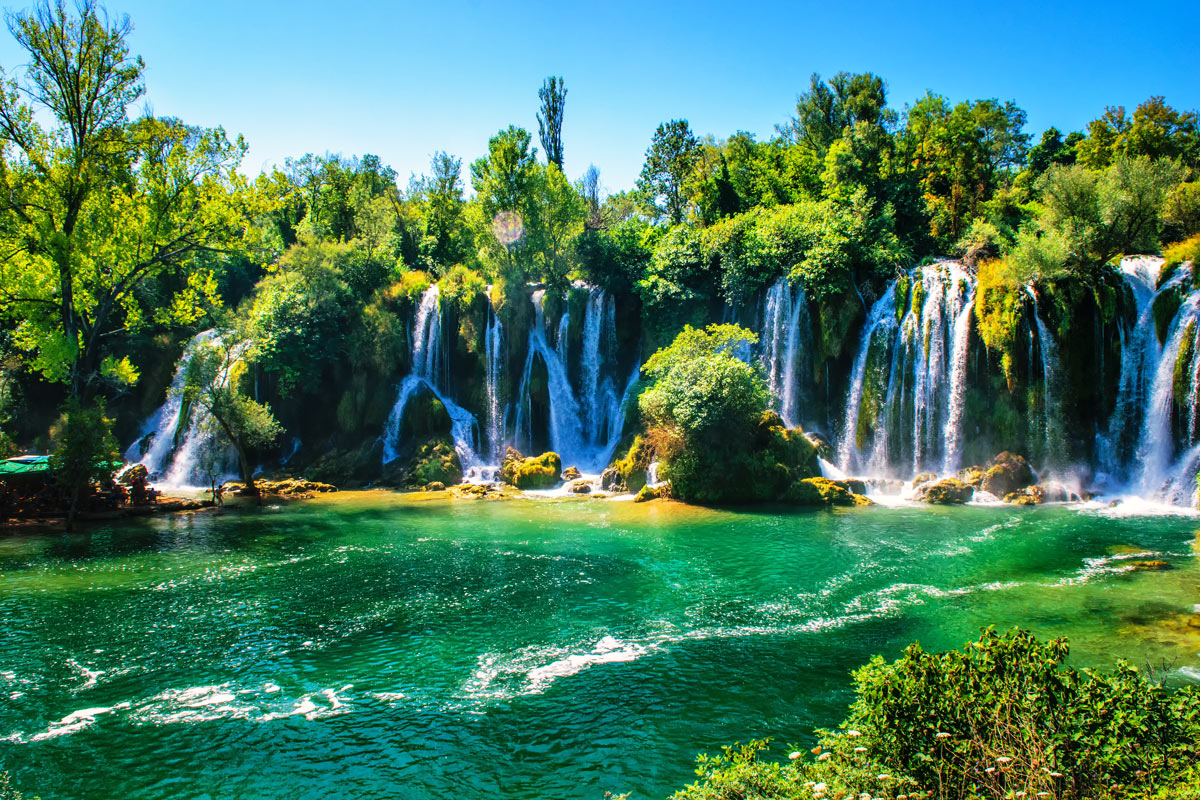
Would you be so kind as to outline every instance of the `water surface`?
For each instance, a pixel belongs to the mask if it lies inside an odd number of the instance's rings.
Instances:
[[[694,754],[749,737],[804,743],[814,727],[836,724],[850,699],[850,671],[876,652],[893,659],[913,639],[930,648],[956,647],[986,625],[1023,625],[1044,636],[1070,636],[1076,664],[1106,664],[1118,656],[1169,667],[1172,681],[1200,676],[1200,571],[1193,566],[1197,519],[1056,508],[874,508],[837,511],[713,511],[663,503],[531,500],[484,503],[366,492],[249,513],[199,514],[94,528],[89,535],[11,536],[0,539],[0,758],[21,789],[42,797],[213,798],[599,798],[605,790],[659,798],[691,780]],[[1169,572],[1129,572],[1132,561],[1154,558],[1173,564]]]

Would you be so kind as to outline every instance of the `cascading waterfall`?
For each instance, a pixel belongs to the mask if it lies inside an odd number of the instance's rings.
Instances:
[[[760,333],[761,355],[775,409],[790,428],[800,424],[799,413],[804,406],[803,391],[800,378],[811,374],[811,327],[807,297],[802,286],[792,288],[786,277],[781,277],[768,289],[763,302],[762,329]]]
[[[893,346],[894,331],[896,327],[896,282],[892,282],[878,301],[872,306],[853,366],[847,400],[847,409],[838,451],[838,462],[842,471],[854,469],[853,460],[857,452],[857,430],[867,364],[867,358],[873,342],[880,339],[888,349]]]
[[[503,361],[503,327],[493,310],[489,310],[489,322],[485,339],[487,362],[486,379],[488,406],[488,436],[489,452],[494,463],[499,463],[502,456],[505,442],[504,429],[505,416],[499,385]]]
[[[897,283],[893,283],[871,309],[854,362],[838,451],[838,467],[845,472],[867,469],[879,474],[956,469],[961,458],[962,436],[970,333],[976,281],[958,262],[942,262],[913,270],[903,319],[897,322]]]
[[[429,391],[443,404],[451,421],[451,435],[464,472],[480,466],[476,443],[478,423],[474,415],[451,400],[441,388],[440,379],[442,368],[440,358],[441,322],[440,299],[437,283],[430,285],[423,295],[415,316],[412,333],[412,372],[402,380],[398,388],[397,399],[387,421],[383,437],[384,450],[383,463],[389,463],[399,457],[402,451],[401,433],[405,409],[412,398],[423,390]]]
[[[966,374],[971,321],[973,317],[974,301],[973,297],[964,306],[954,323],[953,344],[951,353],[950,400],[945,430],[945,442],[946,448],[942,470],[945,475],[956,472],[961,466],[966,388]]]
[[[148,418],[138,439],[125,450],[125,459],[145,467],[152,480],[167,486],[184,488],[208,485],[210,469],[214,478],[221,479],[231,477],[236,473],[236,453],[230,445],[221,441],[214,430],[211,415],[202,407],[184,405],[183,391],[189,365],[200,345],[219,342],[217,331],[210,329],[197,334],[186,346],[178,364],[165,402]]]
[[[1058,467],[1057,456],[1065,452],[1065,441],[1062,428],[1060,373],[1057,345],[1040,317],[1038,297],[1031,285],[1027,290],[1033,304],[1032,315],[1037,335],[1041,371],[1043,382],[1042,424],[1044,440],[1043,469]]]
[[[549,436],[551,449],[560,454],[564,465],[573,465],[588,473],[597,473],[607,465],[621,437],[623,396],[617,394],[616,372],[615,302],[603,289],[592,287],[589,292],[582,330],[578,392],[571,382],[569,328],[569,312],[564,311],[556,330],[554,346],[550,346],[544,312],[545,289],[533,291],[534,321],[529,336],[529,345],[518,395],[517,428],[529,442],[531,438],[530,380],[535,358],[540,358],[546,369],[549,407]]]
[[[1200,292],[1194,292],[1184,302],[1168,329],[1167,340],[1156,368],[1138,453],[1141,469],[1137,483],[1142,493],[1179,503],[1187,503],[1196,496],[1196,469],[1200,449],[1194,446],[1179,459],[1175,459],[1176,445],[1172,424],[1176,393],[1176,372],[1181,349],[1188,340],[1193,344],[1200,319]],[[1194,379],[1197,373],[1192,369],[1182,377],[1189,382],[1188,397],[1200,392]],[[1188,428],[1195,413],[1194,405],[1188,412]],[[1188,436],[1183,445],[1195,445],[1194,439]]]

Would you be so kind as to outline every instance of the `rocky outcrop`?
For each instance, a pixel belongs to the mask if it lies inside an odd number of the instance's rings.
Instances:
[[[669,484],[658,484],[653,486],[649,485],[643,486],[638,492],[634,499],[634,502],[641,503],[656,499],[666,498],[670,496]]]
[[[991,460],[978,487],[999,497],[1004,497],[1010,493],[1017,492],[1035,483],[1036,478],[1026,459],[1022,456],[1005,451],[1001,453]]]
[[[837,481],[819,477],[796,480],[788,489],[784,497],[785,501],[796,505],[823,506],[842,506],[871,505],[872,501],[865,496],[866,488],[862,481]]]
[[[914,495],[914,499],[933,504],[944,505],[963,504],[968,502],[973,498],[975,491],[974,487],[955,478],[946,478],[938,481],[925,483],[918,487]]]
[[[562,468],[560,455],[553,452],[546,452],[536,457],[526,457],[511,447],[507,449],[501,468],[500,477],[504,482],[521,489],[542,489],[554,487],[559,483]]]
[[[562,479],[565,481],[573,481],[577,480],[582,476],[578,468],[574,466],[570,466],[565,469],[562,474]]]
[[[1034,505],[1049,502],[1080,502],[1083,498],[1076,492],[1057,482],[1049,482],[1045,484],[1036,484],[1022,488],[1018,491],[1007,494],[1003,498],[1005,502],[1018,505]]]
[[[410,488],[423,488],[432,483],[440,483],[444,485],[453,485],[462,482],[463,473],[459,456],[450,440],[443,438],[428,441],[416,450],[413,456],[406,465],[403,477],[399,479],[399,483]]]
[[[306,480],[302,478],[291,478],[280,480],[257,480],[253,484],[262,497],[275,497],[298,498],[310,497],[317,493],[336,492],[338,488],[331,484]],[[228,482],[223,485],[224,490],[229,494],[243,495],[248,494],[245,484],[238,482]]]
[[[628,492],[628,488],[619,468],[615,464],[605,469],[601,475],[600,484],[602,490],[607,492],[620,493]]]
[[[574,494],[590,494],[592,491],[592,486],[587,480],[575,480],[567,488],[567,492]]]

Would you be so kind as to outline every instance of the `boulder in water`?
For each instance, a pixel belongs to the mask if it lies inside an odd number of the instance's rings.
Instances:
[[[819,477],[800,479],[792,483],[785,494],[784,501],[800,505],[816,505],[839,506],[870,505],[872,501],[865,496],[866,485],[861,481],[836,481]],[[852,489],[862,489],[856,492]]]
[[[1172,569],[1172,565],[1168,562],[1163,560],[1136,560],[1127,562],[1127,566],[1134,571],[1166,571]]]
[[[432,439],[418,448],[407,466],[407,474],[403,484],[415,488],[424,487],[431,483],[440,483],[444,485],[452,485],[462,482],[463,472],[460,459],[451,441],[447,438]]]
[[[651,500],[668,498],[672,496],[670,483],[659,483],[661,484],[643,486],[635,496],[634,501],[639,503]]]
[[[979,487],[999,497],[1004,497],[1034,484],[1035,476],[1024,456],[1004,451],[991,460]]]
[[[916,491],[914,498],[927,503],[943,505],[964,504],[968,502],[973,498],[975,491],[974,487],[955,478],[947,478],[923,484]]]
[[[147,468],[141,464],[135,464],[130,467],[120,474],[118,479],[121,484],[128,486],[133,484],[136,480],[147,481],[149,477]]]
[[[513,448],[508,448],[501,467],[500,476],[503,481],[520,489],[542,489],[554,487],[559,483],[562,470],[561,459],[557,453],[546,452],[536,457],[525,457]]]
[[[915,489],[923,484],[932,482],[937,480],[937,475],[933,473],[920,473],[913,480],[911,486]]]
[[[446,486],[442,482],[434,481],[424,485],[424,491],[430,492],[446,491]]]
[[[565,469],[562,474],[562,479],[566,481],[572,481],[577,480],[582,476],[579,470],[576,466],[572,466]]]
[[[587,480],[576,480],[567,487],[568,492],[575,494],[590,494],[592,491],[592,486]]]
[[[982,484],[987,473],[986,468],[979,466],[972,466],[963,469],[958,473],[957,478],[963,482],[968,484],[977,489],[981,488]]]
[[[602,490],[610,492],[624,492],[629,491],[620,470],[615,464],[605,469],[601,475],[600,484]]]

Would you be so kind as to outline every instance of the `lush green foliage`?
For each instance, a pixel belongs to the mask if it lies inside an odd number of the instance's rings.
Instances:
[[[675,795],[680,799],[753,798],[848,798],[864,793],[872,797],[935,797],[957,800],[1024,797],[1061,798],[1182,797],[1171,789],[1187,787],[1200,745],[1200,694],[1191,688],[1173,692],[1150,681],[1136,669],[1121,661],[1109,672],[1064,668],[1068,645],[1062,640],[1042,642],[1017,629],[1001,636],[990,630],[958,652],[928,653],[915,644],[890,665],[878,656],[854,674],[856,699],[838,731],[820,731],[813,761],[796,751],[785,765],[758,759],[766,742],[728,748],[718,757],[700,756],[697,771],[702,780]]]
[[[56,428],[52,433],[55,445],[50,457],[50,462],[56,481],[70,492],[70,507],[67,526],[72,524],[78,501],[89,483],[111,477],[119,463],[120,453],[113,432],[113,420],[107,416],[103,403],[89,405],[76,398],[71,398],[65,406]]]

